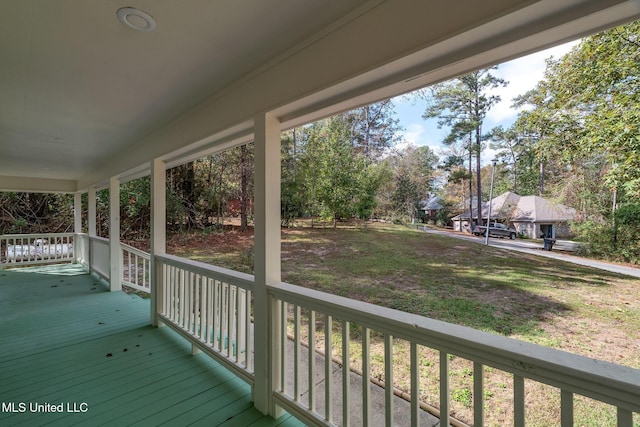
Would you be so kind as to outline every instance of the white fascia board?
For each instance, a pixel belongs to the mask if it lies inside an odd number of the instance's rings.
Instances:
[[[31,177],[11,176],[4,176],[0,175],[0,191],[13,192],[56,193],[75,193],[78,189],[76,180],[69,180]]]

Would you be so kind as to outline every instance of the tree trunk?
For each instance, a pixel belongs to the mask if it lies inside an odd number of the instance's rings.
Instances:
[[[482,217],[481,176],[481,131],[480,126],[476,126],[476,174],[477,180],[476,184],[477,198],[477,205],[478,225],[481,226],[484,224]]]
[[[543,196],[544,190],[544,184],[545,165],[544,161],[540,161],[539,175],[540,173],[539,180],[539,185],[538,194],[539,196]]]
[[[472,213],[473,209],[473,181],[472,176],[473,178],[472,157],[472,151],[471,142],[472,144],[471,134],[469,134],[469,144],[468,148],[469,158],[469,213],[469,231],[472,232],[473,230],[473,217]]]
[[[517,188],[518,168],[518,157],[516,153],[514,152],[513,145],[511,145],[511,159],[513,163],[513,192],[517,194]]]
[[[616,219],[617,199],[617,189],[614,189],[613,192],[612,212],[613,228],[613,245],[614,249],[617,249],[618,237],[618,227]]]

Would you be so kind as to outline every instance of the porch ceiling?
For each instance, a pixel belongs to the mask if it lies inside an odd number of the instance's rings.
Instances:
[[[442,0],[419,2],[412,0],[342,0],[328,1],[270,0],[217,1],[205,0],[148,0],[87,2],[82,0],[23,0],[4,3],[0,20],[0,190],[74,191],[104,182],[111,176],[144,172],[144,164],[156,156],[176,162],[222,143],[232,144],[251,137],[253,115],[272,110],[289,126],[419,87],[469,70],[575,38],[640,16],[638,1],[606,0],[528,0],[462,0],[454,3]],[[158,27],[152,32],[135,32],[118,21],[116,10],[129,6],[138,8],[154,16]]]

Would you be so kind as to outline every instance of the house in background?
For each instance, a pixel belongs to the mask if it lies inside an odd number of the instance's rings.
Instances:
[[[443,202],[441,197],[437,196],[432,196],[420,202],[420,207],[419,212],[423,220],[436,220],[438,212],[443,209]]]
[[[491,221],[504,222],[504,219],[509,217],[517,204],[520,196],[514,193],[508,192],[494,198],[491,203]],[[478,220],[477,209],[473,209],[471,216],[468,210],[452,218],[454,231],[472,232],[472,226],[477,223]],[[486,221],[488,214],[488,204],[485,202],[483,207],[482,214],[483,221]],[[472,202],[472,206],[476,206],[476,198],[474,197]]]
[[[511,192],[506,192],[491,200],[491,221],[504,223],[516,229],[519,234],[533,239],[542,237],[556,238],[571,237],[570,222],[576,219],[576,210],[572,208],[558,203],[554,203],[544,198],[537,196],[521,196]],[[468,211],[452,218],[455,231],[461,231],[470,232],[469,217]],[[488,214],[488,203],[484,204],[482,211],[482,218],[486,221]],[[473,211],[471,218],[477,222],[477,211]]]
[[[531,238],[539,238],[543,236],[549,238],[556,238],[571,237],[570,222],[576,220],[576,210],[563,204],[555,203],[538,196],[527,196],[521,197],[510,218],[511,225],[521,234]]]

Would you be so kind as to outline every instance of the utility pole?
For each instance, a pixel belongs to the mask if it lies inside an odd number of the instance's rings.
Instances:
[[[494,183],[495,167],[497,163],[497,159],[494,158],[492,161],[492,169],[491,180],[490,191],[488,211],[488,215],[486,228],[485,245],[489,245],[489,232],[491,215],[492,201],[493,187]],[[479,217],[481,213],[479,211]]]

